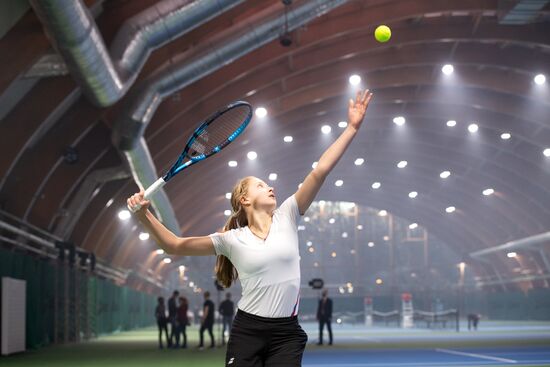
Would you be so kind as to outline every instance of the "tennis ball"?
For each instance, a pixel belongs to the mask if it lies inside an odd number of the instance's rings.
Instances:
[[[374,34],[377,41],[383,43],[388,41],[391,37],[391,30],[388,26],[384,25],[381,25],[376,28]]]

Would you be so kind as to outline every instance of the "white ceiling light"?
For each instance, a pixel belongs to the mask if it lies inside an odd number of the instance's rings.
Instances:
[[[547,148],[543,150],[543,155],[546,157],[550,157],[550,148]]]
[[[408,194],[409,198],[412,198],[413,199],[417,197],[418,195],[419,194],[415,191],[413,191]]]
[[[401,126],[405,124],[406,123],[406,119],[402,116],[398,116],[393,118],[393,121],[396,125]]]
[[[375,182],[370,186],[374,189],[379,189],[381,187],[381,183],[379,182]]]
[[[446,124],[446,126],[451,127],[455,127],[457,123],[456,122],[455,120],[448,120]]]
[[[274,181],[277,180],[278,175],[276,174],[278,173],[270,173],[268,177],[270,181]]]
[[[321,130],[323,134],[329,134],[331,131],[331,127],[329,125],[326,125],[322,126]]]
[[[315,169],[318,163],[319,162],[313,162],[312,164],[312,168]]]
[[[143,241],[144,241],[148,240],[150,236],[149,233],[145,232],[141,232],[139,235],[139,239]]]
[[[357,227],[357,230],[363,230],[363,226],[361,225],[357,225],[356,229]]]
[[[457,209],[453,206],[450,206],[445,209],[447,213],[452,213]]]
[[[230,193],[226,193],[225,196],[226,199],[230,200],[232,196],[232,194]]]
[[[511,138],[511,134],[509,133],[502,133],[500,136],[502,140],[507,140]]]
[[[293,141],[293,137],[291,136],[285,136],[283,140],[288,143]]]
[[[335,219],[334,218],[330,218],[329,221],[330,224],[334,224],[335,223]]]
[[[477,124],[473,123],[468,126],[468,131],[471,133],[476,133],[478,131],[479,127]]]
[[[453,65],[449,64],[447,64],[443,66],[441,70],[446,75],[450,75],[454,72],[454,68]]]
[[[172,262],[173,261],[169,258],[164,258],[163,261],[164,263],[168,264]]]
[[[515,252],[509,252],[508,254],[507,252],[507,257],[509,258],[513,258],[517,257],[517,253]]]
[[[349,77],[349,83],[354,86],[355,86],[361,83],[361,77],[358,75],[354,74]]]
[[[250,160],[255,160],[257,157],[257,153],[253,151],[251,151],[247,153],[247,158]]]
[[[238,164],[237,161],[229,161],[228,164],[229,167],[237,167]]]
[[[257,107],[255,111],[255,115],[260,118],[263,118],[267,116],[267,112],[266,108],[262,107]]]
[[[166,252],[162,249],[158,249],[155,251],[157,255],[161,255],[165,253]]]
[[[310,222],[310,217],[306,217],[308,216],[304,217],[304,221],[306,222]]]
[[[232,214],[231,210],[225,210],[224,213],[225,216],[230,216]]]
[[[118,218],[122,220],[128,220],[131,216],[130,212],[127,210],[122,210],[118,212]]]
[[[378,213],[379,216],[387,216],[387,214],[388,214],[386,210],[380,210]]]
[[[408,162],[406,161],[400,161],[397,165],[398,168],[405,168],[407,166]]]
[[[355,165],[358,166],[362,165],[363,164],[365,160],[362,158],[357,158],[354,162]]]
[[[338,123],[338,127],[342,128],[346,128],[348,124],[346,121],[341,121]]]
[[[440,178],[444,179],[448,178],[451,174],[451,172],[449,171],[444,171],[440,173]]]
[[[375,243],[374,245],[374,242],[368,242],[368,247],[372,247],[370,248],[374,247]]]
[[[494,193],[494,189],[490,188],[486,188],[488,189],[483,190],[483,192],[482,192],[484,196],[488,196],[493,194]]]
[[[339,180],[335,181],[335,186],[339,187],[343,185],[343,180]]]
[[[347,232],[343,232],[342,234],[342,238],[348,238],[348,233]]]
[[[416,229],[418,226],[418,224],[416,223],[411,223],[409,226],[410,229]]]
[[[539,74],[534,77],[534,82],[538,85],[542,85],[546,82],[546,78],[544,74]]]

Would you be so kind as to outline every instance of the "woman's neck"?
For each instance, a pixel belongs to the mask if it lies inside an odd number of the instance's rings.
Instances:
[[[250,229],[255,231],[264,235],[268,233],[272,222],[272,215],[264,211],[255,211],[250,214],[248,218],[248,225]]]

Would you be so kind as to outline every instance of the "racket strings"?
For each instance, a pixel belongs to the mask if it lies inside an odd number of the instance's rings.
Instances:
[[[238,106],[224,112],[212,121],[199,135],[194,141],[191,146],[191,156],[194,156],[202,154],[208,154],[215,150],[215,148],[221,145],[225,142],[238,130],[251,114],[251,110],[249,106]]]

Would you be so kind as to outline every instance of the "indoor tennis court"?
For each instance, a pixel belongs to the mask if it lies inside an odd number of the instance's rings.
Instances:
[[[1,0],[0,11],[0,366],[130,366],[323,367],[550,366],[550,0]]]

